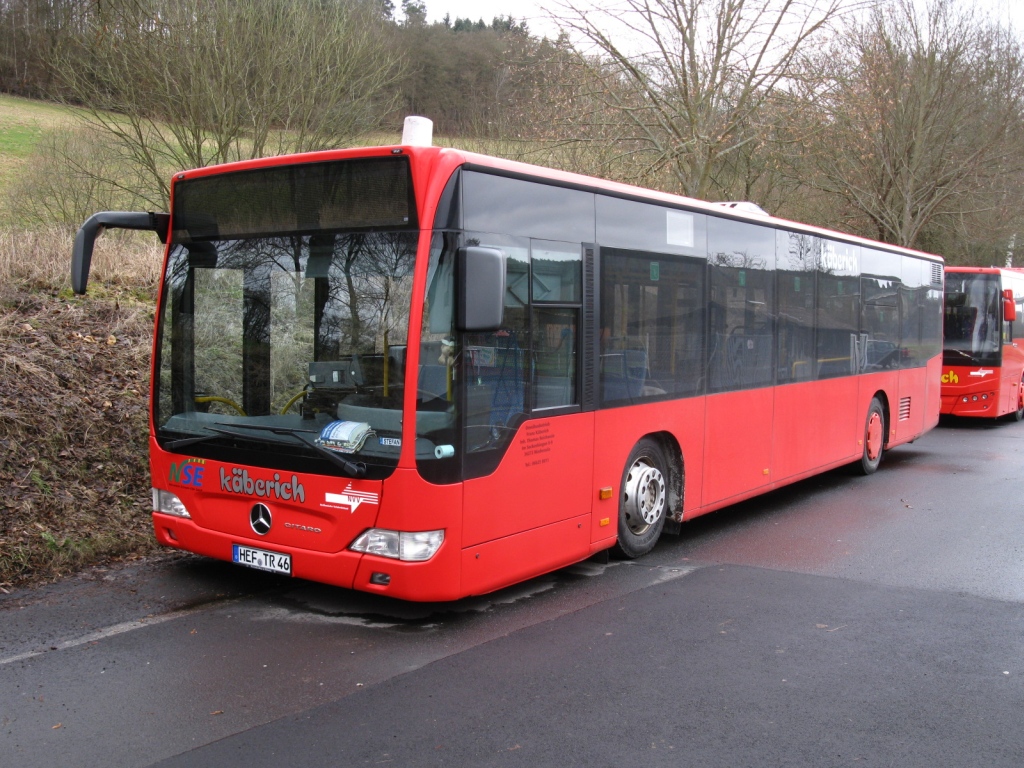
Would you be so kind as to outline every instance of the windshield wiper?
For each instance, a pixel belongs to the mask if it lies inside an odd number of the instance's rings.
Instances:
[[[319,430],[302,430],[286,427],[267,425],[227,424],[218,422],[218,426],[228,426],[251,430],[266,431],[276,434],[294,437],[300,442],[313,449],[343,469],[351,476],[357,478],[366,477],[366,464],[350,462],[337,453],[318,444],[303,436],[307,434],[318,434]],[[245,436],[234,433],[229,430],[207,426],[206,429],[220,434],[245,438]]]
[[[204,425],[203,429],[216,434],[209,434],[180,439],[171,441],[165,444],[165,449],[172,451],[195,444],[215,439],[221,436],[225,436],[234,437],[246,440],[252,440],[252,436],[236,432],[207,425]],[[258,429],[261,427],[247,427],[244,425],[228,425],[226,424],[222,426],[238,426],[251,429]]]
[[[953,352],[969,359],[973,363],[980,364],[977,358],[973,355],[962,350],[956,349],[946,350],[952,352]]]
[[[185,447],[214,439],[220,436],[219,434],[205,434],[191,437],[172,440],[164,444],[165,449],[172,452]],[[223,434],[224,430],[212,430]],[[241,434],[239,437],[243,437]]]

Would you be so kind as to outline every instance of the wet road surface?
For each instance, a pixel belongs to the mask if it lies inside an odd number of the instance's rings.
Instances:
[[[944,424],[917,442],[892,451],[872,478],[835,471],[689,523],[680,537],[666,537],[651,555],[633,563],[583,564],[484,598],[443,605],[404,604],[262,574],[197,558],[172,556],[132,567],[94,571],[54,586],[18,592],[0,599],[0,766],[287,765],[686,765],[1024,765],[1024,517],[1014,481],[1024,473],[1024,424]]]

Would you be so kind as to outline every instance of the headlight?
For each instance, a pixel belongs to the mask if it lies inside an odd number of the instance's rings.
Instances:
[[[379,529],[368,529],[355,539],[350,546],[351,550],[385,557],[400,558],[399,532]]]
[[[420,532],[401,532],[400,537],[400,559],[406,561],[425,561],[430,559],[438,550],[444,539],[444,530],[439,530]]]
[[[187,509],[178,497],[174,494],[168,491],[152,488],[153,511],[169,515],[190,519],[191,517]]]
[[[358,536],[352,543],[349,548],[354,551],[407,561],[427,561],[436,554],[444,539],[444,530],[417,532],[402,532],[383,529],[368,529]]]

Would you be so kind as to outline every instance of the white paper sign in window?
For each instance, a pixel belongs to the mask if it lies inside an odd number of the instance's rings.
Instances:
[[[690,248],[694,247],[694,220],[691,214],[679,211],[667,210],[666,215],[666,232],[667,244]]]

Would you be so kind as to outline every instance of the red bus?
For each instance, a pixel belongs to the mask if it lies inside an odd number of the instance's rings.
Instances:
[[[1024,310],[1024,269],[951,267],[946,270],[942,383],[942,413],[956,416],[993,418],[1006,417],[1018,421],[1024,419],[1024,332],[1020,319]]]
[[[273,572],[411,600],[447,600],[488,592],[616,548],[623,557],[640,557],[685,520],[844,464],[874,473],[885,450],[919,437],[938,422],[943,270],[940,258],[729,207],[461,151],[410,144],[270,158],[187,171],[173,176],[170,214],[102,213],[85,222],[76,241],[71,283],[84,293],[94,238],[104,226],[154,230],[168,242],[155,329],[150,437],[154,530],[160,544]]]

